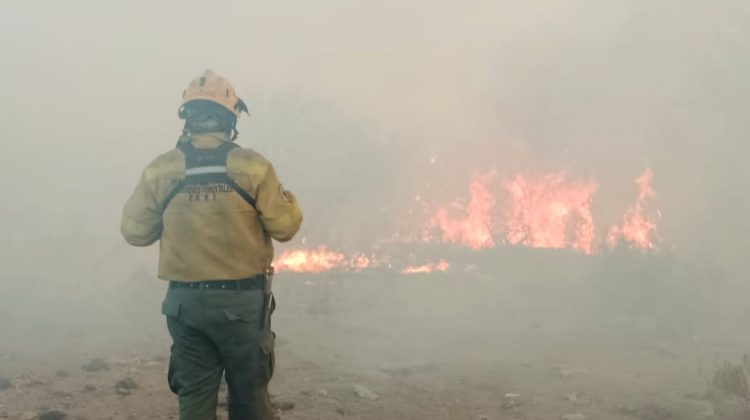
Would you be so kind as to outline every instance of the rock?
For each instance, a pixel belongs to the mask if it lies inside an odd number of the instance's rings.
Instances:
[[[517,408],[521,406],[522,405],[519,401],[512,399],[508,399],[510,400],[506,400],[501,403],[500,408],[504,410],[512,410]]]
[[[356,395],[357,395],[361,398],[373,400],[373,401],[377,399],[378,395],[371,391],[367,388],[361,385],[357,385],[355,384],[353,388]]]
[[[621,414],[630,415],[636,415],[638,410],[637,409],[637,408],[632,405],[626,404],[620,404],[615,407],[615,411]]]
[[[325,389],[322,388],[317,390],[317,394],[323,397],[328,397],[330,396],[329,392]]]
[[[424,362],[425,361],[416,361],[409,363],[382,363],[379,369],[383,372],[393,376],[407,376],[417,374],[422,374],[432,372],[438,369],[437,365]]]
[[[698,414],[703,418],[712,418],[716,417],[716,413],[713,407],[708,407],[703,411]]]
[[[88,372],[97,372],[107,370],[109,370],[109,365],[104,359],[100,358],[95,358],[90,362],[86,364],[82,365],[82,369]]]
[[[56,376],[62,378],[69,376],[69,375],[67,371],[63,369],[58,369],[56,372]]]
[[[577,414],[570,414],[562,416],[562,420],[586,420],[587,418],[585,415],[580,413],[575,413]]]
[[[73,396],[72,394],[66,391],[60,390],[54,390],[53,392],[52,390],[52,395],[56,397],[67,399],[71,399]]]
[[[88,384],[84,386],[83,389],[84,392],[92,392],[96,390],[96,387]]]
[[[570,393],[565,395],[565,399],[569,402],[578,405],[587,405],[591,404],[591,400],[589,398],[582,396],[577,393]]]
[[[41,420],[62,420],[66,418],[67,414],[64,412],[57,410],[53,410],[51,411],[47,411],[39,415],[38,419]]]
[[[126,378],[119,381],[115,384],[115,389],[119,395],[129,395],[139,387],[131,378]]]
[[[9,379],[2,376],[0,376],[0,391],[12,388],[13,386],[10,380]]]
[[[522,405],[519,400],[522,395],[518,393],[506,393],[504,396],[504,401],[501,403],[500,408],[506,410],[510,410],[518,408]]]
[[[583,368],[569,367],[563,367],[561,368],[560,369],[560,375],[564,378],[580,375],[588,373],[588,370]]]
[[[287,411],[291,410],[295,408],[295,404],[293,401],[287,400],[282,400],[278,401],[274,401],[272,402],[272,406],[277,409],[283,411]]]

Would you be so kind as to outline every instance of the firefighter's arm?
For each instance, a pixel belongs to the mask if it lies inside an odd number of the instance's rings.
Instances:
[[[162,221],[161,204],[156,197],[154,193],[153,177],[149,177],[149,167],[143,173],[140,181],[132,195],[125,205],[123,212],[121,224],[121,233],[128,243],[135,246],[148,246],[160,239],[162,228]]]
[[[262,181],[258,186],[256,195],[256,205],[260,215],[260,219],[266,232],[275,239],[281,242],[285,242],[293,238],[299,229],[303,219],[303,216],[295,197],[291,192],[284,190],[278,179],[273,167],[269,165],[268,169]]]

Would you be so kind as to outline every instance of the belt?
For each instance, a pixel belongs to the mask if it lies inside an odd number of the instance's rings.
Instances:
[[[193,282],[187,282],[169,281],[169,289],[189,289],[236,290],[248,290],[263,289],[265,284],[266,278],[266,274],[261,274],[250,278],[235,280],[212,280]]]

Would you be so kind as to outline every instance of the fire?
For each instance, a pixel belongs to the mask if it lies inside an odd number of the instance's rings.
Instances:
[[[657,222],[661,214],[653,208],[652,201],[656,194],[652,187],[653,171],[647,169],[635,179],[639,192],[636,202],[626,210],[621,224],[612,226],[606,237],[598,236],[591,206],[599,186],[592,180],[572,180],[563,172],[537,176],[518,174],[501,182],[495,191],[490,184],[490,177],[485,175],[474,176],[469,182],[469,198],[466,206],[459,203],[438,207],[424,225],[422,239],[428,242],[435,239],[435,230],[439,235],[439,240],[448,243],[457,243],[473,249],[493,248],[497,243],[536,248],[570,249],[589,255],[598,252],[604,242],[611,249],[623,242],[638,250],[656,250],[658,241]],[[319,273],[335,270],[356,271],[377,267],[397,270],[402,274],[447,272],[451,265],[444,260],[409,267],[383,255],[339,252],[330,250],[324,245],[312,249],[298,248],[284,251],[275,261],[275,267],[280,271]],[[396,239],[378,243],[376,249],[388,243],[410,241],[411,235],[396,235]]]
[[[374,266],[374,263],[372,259],[362,254],[357,254],[359,255],[354,255],[349,258],[347,266],[356,271],[357,271]]]
[[[469,186],[470,198],[466,211],[466,216],[458,219],[450,218],[448,209],[444,207],[438,209],[429,223],[429,227],[436,227],[441,230],[443,242],[457,242],[474,249],[490,247],[495,245],[491,230],[491,212],[495,203],[494,198],[488,188],[485,177],[476,176],[471,181]]]
[[[276,270],[281,271],[303,272],[318,273],[325,272],[340,266],[345,261],[346,257],[344,254],[337,252],[328,250],[326,246],[321,246],[314,250],[307,250],[301,249],[287,250],[280,255],[275,261],[274,265]]]
[[[301,273],[321,273],[334,270],[359,272],[364,269],[382,266],[387,259],[379,259],[374,256],[369,257],[362,254],[353,254],[347,255],[343,253],[329,250],[326,246],[320,246],[316,249],[307,249],[299,248],[284,251],[274,262],[275,270],[281,272],[287,271]],[[444,260],[440,260],[436,263],[432,262],[417,266],[410,266],[400,270],[401,274],[431,273],[436,272],[445,272],[450,268],[450,264]],[[395,268],[391,264],[387,264],[387,268]]]
[[[410,266],[405,268],[400,272],[403,274],[408,274],[431,273],[436,271],[441,272],[446,272],[450,268],[450,264],[444,260],[441,260],[437,263],[428,263],[423,265],[417,266]]]
[[[343,253],[329,250],[326,246],[320,246],[316,249],[306,249],[300,248],[287,250],[277,257],[274,263],[275,271],[284,271],[314,273],[320,273],[337,269],[357,271],[378,265],[372,258],[362,254],[351,254],[347,255]]]
[[[647,168],[635,181],[640,190],[636,204],[626,211],[622,225],[611,227],[606,238],[597,234],[595,220],[591,207],[599,185],[591,180],[572,180],[563,172],[539,176],[529,176],[520,173],[502,183],[508,200],[498,200],[493,193],[486,176],[474,176],[469,185],[470,198],[467,206],[454,206],[465,209],[465,217],[451,218],[447,206],[439,207],[427,223],[428,230],[438,228],[442,242],[458,243],[474,249],[496,246],[496,238],[501,238],[503,243],[534,248],[572,249],[585,254],[595,254],[604,242],[613,249],[621,240],[640,250],[654,249],[657,238],[657,214],[645,211],[655,194],[651,184],[653,172]],[[493,215],[500,215],[501,220],[493,220]],[[498,209],[498,203],[508,203]]]
[[[592,195],[597,191],[597,185],[590,181],[575,182],[569,181],[564,173],[559,173],[536,178],[529,178],[519,174],[504,184],[510,195],[510,205],[504,213],[505,238],[509,244],[526,246],[534,248],[571,248],[587,254],[592,254],[595,250],[594,225],[591,210]]]
[[[650,213],[646,210],[650,200],[657,195],[652,187],[653,172],[649,167],[636,178],[635,183],[638,187],[639,193],[635,204],[628,209],[625,215],[621,226],[614,225],[610,229],[607,238],[607,244],[612,250],[622,241],[626,242],[631,246],[637,249],[644,250],[655,249],[658,238],[657,229],[657,221],[659,213]]]

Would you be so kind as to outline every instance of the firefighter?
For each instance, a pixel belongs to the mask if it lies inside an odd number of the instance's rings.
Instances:
[[[127,242],[135,246],[147,246],[160,240],[158,277],[169,282],[162,308],[173,343],[168,374],[169,388],[178,395],[180,420],[207,420],[216,418],[218,391],[223,374],[228,386],[228,410],[230,420],[264,420],[274,418],[266,387],[273,374],[275,334],[271,331],[270,318],[275,306],[271,289],[273,248],[272,239],[283,242],[292,239],[300,227],[303,217],[294,195],[282,187],[271,163],[258,153],[235,145],[237,118],[248,109],[228,81],[207,69],[201,76],[193,80],[185,91],[178,116],[186,122],[176,148],[156,158],[144,171],[135,191],[125,205],[120,229]]]

